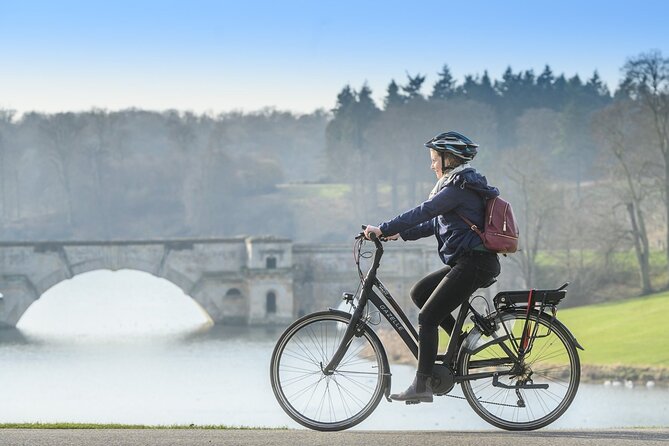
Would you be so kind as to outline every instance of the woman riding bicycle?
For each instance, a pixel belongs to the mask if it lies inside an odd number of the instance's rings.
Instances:
[[[446,266],[424,277],[414,285],[410,292],[411,299],[419,308],[419,344],[418,367],[415,379],[406,391],[389,396],[394,400],[432,402],[433,398],[431,379],[438,348],[438,325],[451,335],[456,321],[450,313],[464,302],[476,289],[491,282],[501,272],[497,255],[484,247],[481,239],[461,217],[466,218],[479,227],[483,227],[486,200],[500,195],[498,189],[487,184],[486,178],[477,172],[469,163],[476,156],[478,145],[460,133],[451,131],[436,136],[424,144],[430,150],[431,168],[439,179],[425,202],[376,227],[369,224],[365,230],[366,237],[371,233],[391,239],[415,240],[433,235],[437,238],[439,256]]]

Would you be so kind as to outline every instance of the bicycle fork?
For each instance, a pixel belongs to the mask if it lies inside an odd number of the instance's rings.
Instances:
[[[327,365],[323,366],[323,363],[320,364],[322,372],[326,375],[332,375],[345,355],[354,337],[362,335],[361,317],[358,313],[358,309],[356,309],[346,330],[339,346],[331,359]]]
[[[354,337],[358,337],[362,335],[363,331],[362,314],[368,299],[368,288],[371,288],[371,282],[367,276],[364,285],[360,300],[350,320],[350,322],[343,336],[339,346],[331,359],[327,365],[320,364],[322,372],[326,375],[332,375],[345,355]]]

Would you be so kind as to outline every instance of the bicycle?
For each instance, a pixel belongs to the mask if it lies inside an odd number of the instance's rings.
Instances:
[[[575,397],[580,382],[580,363],[577,349],[583,349],[571,332],[556,319],[557,306],[566,295],[566,284],[555,290],[504,291],[493,297],[495,310],[484,315],[474,309],[471,298],[461,305],[453,332],[445,353],[437,356],[432,379],[434,396],[446,395],[459,383],[471,408],[488,423],[505,430],[534,430],[552,423],[565,412]],[[271,358],[270,377],[274,394],[283,410],[294,420],[305,427],[321,431],[338,431],[357,425],[371,414],[384,396],[389,401],[391,382],[390,366],[383,344],[371,327],[370,302],[388,322],[416,358],[418,354],[418,334],[402,309],[376,275],[383,252],[382,241],[372,234],[370,238],[376,248],[371,265],[365,276],[359,262],[363,254],[364,236],[361,232],[356,238],[354,255],[360,279],[357,293],[344,293],[343,298],[352,308],[352,313],[334,309],[308,314],[291,324],[278,339]],[[474,327],[460,335],[468,314]]]

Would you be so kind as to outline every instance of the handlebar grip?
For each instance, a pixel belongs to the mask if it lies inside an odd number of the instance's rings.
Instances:
[[[378,248],[382,247],[381,246],[381,242],[387,240],[383,237],[380,238],[373,232],[369,234],[369,240],[373,241]],[[367,225],[361,225],[363,232],[367,227]]]

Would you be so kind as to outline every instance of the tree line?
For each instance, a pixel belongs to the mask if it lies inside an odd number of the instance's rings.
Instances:
[[[302,240],[296,228],[335,204],[329,196],[287,197],[279,186],[288,183],[346,185],[341,222],[379,222],[421,202],[434,183],[424,142],[439,132],[457,129],[481,145],[474,165],[513,203],[521,229],[522,251],[510,258],[517,263],[526,284],[549,286],[569,276],[582,297],[624,287],[642,294],[667,287],[669,234],[669,60],[656,50],[631,57],[621,68],[621,81],[611,92],[596,72],[587,77],[558,75],[547,65],[541,72],[507,69],[499,79],[473,74],[458,82],[445,64],[430,86],[424,74],[409,75],[402,81],[390,80],[381,103],[376,102],[368,85],[342,87],[332,110],[300,115],[269,109],[251,113],[198,114],[173,110],[158,112],[135,109],[112,111],[97,109],[84,112],[28,113],[18,116],[12,110],[0,110],[0,234],[4,240],[93,239],[232,236],[240,234],[273,234]],[[350,234],[344,229],[311,241],[347,240]],[[309,205],[299,209],[291,204],[309,201]]]
[[[0,111],[0,217],[2,221],[2,238],[6,240],[87,239],[213,236],[280,232],[289,225],[291,216],[284,214],[282,205],[271,198],[277,184],[285,181],[318,180],[321,161],[317,150],[323,146],[327,113],[320,111],[301,116],[269,109],[250,114],[232,113],[210,116],[177,111],[155,112],[132,109],[119,111],[95,110],[80,113],[68,112],[49,114],[31,112],[18,117],[10,110]],[[264,213],[273,217],[259,218]]]
[[[408,75],[404,82],[389,81],[382,104],[376,104],[366,83],[357,90],[347,85],[341,90],[326,130],[326,153],[332,170],[352,184],[354,209],[359,220],[389,217],[420,202],[434,181],[428,168],[428,156],[421,144],[437,133],[448,130],[458,130],[481,144],[475,164],[513,202],[521,224],[522,252],[511,257],[518,263],[527,284],[556,283],[548,275],[574,277],[582,294],[593,293],[601,286],[616,286],[636,281],[642,295],[667,286],[667,262],[669,239],[669,60],[656,50],[630,58],[621,69],[623,79],[612,93],[595,71],[588,79],[558,75],[547,65],[538,76],[531,70],[514,72],[510,66],[499,79],[491,79],[488,73],[467,76],[458,84],[445,64],[430,89],[425,86],[426,75]],[[655,266],[650,261],[653,249],[664,252],[656,286],[651,281]],[[377,195],[384,185],[390,187],[390,206],[379,210]],[[663,231],[663,241],[651,247],[648,231]],[[634,251],[633,263],[619,253]]]

